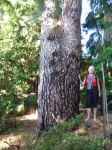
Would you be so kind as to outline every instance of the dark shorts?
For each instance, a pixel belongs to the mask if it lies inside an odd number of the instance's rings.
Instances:
[[[97,107],[98,99],[98,88],[96,87],[92,88],[91,90],[87,90],[87,108],[96,107]]]

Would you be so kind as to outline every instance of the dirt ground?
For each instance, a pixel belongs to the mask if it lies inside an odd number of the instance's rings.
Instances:
[[[15,129],[14,127],[10,129],[4,133],[0,135],[0,150],[19,150],[25,150],[25,145],[31,146],[30,145],[31,140],[33,142],[35,138],[36,134],[35,136],[37,125],[37,115],[34,111],[34,113],[32,113],[19,117],[16,118],[17,122],[17,126]],[[87,123],[84,124],[84,128],[85,126],[88,130],[89,134],[90,137],[96,135],[101,136],[99,137],[104,137],[104,133],[103,118],[102,114],[99,111],[98,114],[97,121],[95,122],[92,121],[92,118],[91,120]],[[109,115],[109,130],[112,131],[112,113],[110,114]],[[81,110],[85,115],[86,117],[86,110]],[[91,115],[91,119],[92,117]]]
[[[10,150],[17,150],[15,149],[23,150],[25,145],[28,144],[30,144],[29,141],[31,142],[35,137],[36,129],[37,123],[36,125],[37,117],[36,113],[33,113],[29,114],[19,117],[16,118],[17,124],[15,129],[14,127],[10,129],[4,133],[0,135],[0,150],[6,150],[10,148]]]

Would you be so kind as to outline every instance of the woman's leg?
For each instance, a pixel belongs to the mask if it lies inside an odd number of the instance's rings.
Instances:
[[[87,108],[87,118],[84,120],[87,121],[90,119],[91,112],[91,108]]]
[[[84,120],[87,121],[90,119],[91,111],[92,102],[91,101],[91,90],[87,90],[87,118]]]
[[[93,121],[96,121],[97,117],[97,110],[98,96],[98,89],[96,88],[92,91],[93,103],[93,113],[94,117],[93,115]]]
[[[97,121],[96,120],[97,108],[98,107],[94,107],[93,110],[94,116],[93,121]]]

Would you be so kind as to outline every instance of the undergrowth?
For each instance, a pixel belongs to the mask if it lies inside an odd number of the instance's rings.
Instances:
[[[77,130],[80,128],[83,123],[83,116],[82,114],[73,119],[72,119],[64,123],[60,123],[56,124],[47,132],[43,132],[42,134],[33,145],[32,150],[104,150],[104,146],[107,142],[107,141],[100,137],[95,136],[91,138],[90,137],[88,134],[88,131],[87,133],[83,135],[79,135],[77,134]],[[30,149],[31,150],[31,146]]]

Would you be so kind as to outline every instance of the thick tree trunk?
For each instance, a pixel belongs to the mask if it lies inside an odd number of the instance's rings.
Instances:
[[[65,0],[64,2],[64,6],[62,16],[62,27],[58,26],[59,27],[52,28],[53,22],[52,24],[52,20],[54,12],[54,1],[52,0],[45,0],[46,4],[46,9],[44,13],[43,14],[42,33],[40,61],[40,79],[38,95],[38,124],[41,130],[48,130],[53,124],[55,122],[67,120],[77,115],[79,111],[79,81],[78,77],[80,70],[80,50],[81,46],[80,27],[81,4],[81,0]],[[48,2],[52,5],[52,9],[48,8],[47,4]]]

